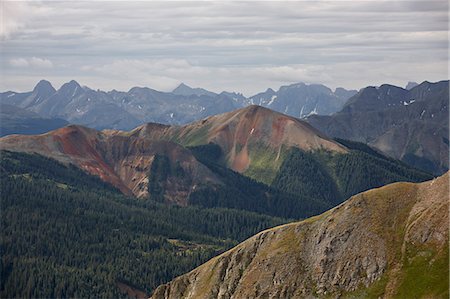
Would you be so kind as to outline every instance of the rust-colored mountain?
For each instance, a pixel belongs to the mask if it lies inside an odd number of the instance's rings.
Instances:
[[[254,105],[231,112],[210,117],[182,127],[147,124],[137,128],[130,133],[134,136],[171,140],[186,146],[194,146],[206,144],[211,142],[220,146],[223,152],[226,165],[236,171],[268,184],[271,183],[284,159],[285,155],[289,148],[296,147],[306,151],[323,150],[334,152],[344,153],[348,150],[342,145],[330,139],[307,123],[293,117],[282,114],[260,106]]]
[[[110,130],[99,131],[80,126],[73,125],[40,135],[30,136],[12,135],[0,139],[0,149],[15,151],[34,152],[67,163],[71,163],[113,185],[126,194],[145,198],[148,194],[149,173],[156,154],[168,156],[171,164],[181,163],[186,179],[169,178],[165,183],[165,196],[170,202],[185,205],[191,190],[200,183],[212,182],[220,184],[220,179],[205,166],[198,162],[187,147],[215,143],[221,147],[225,166],[270,185],[277,173],[285,155],[292,146],[306,151],[322,149],[335,152],[347,152],[345,147],[329,139],[305,122],[258,106],[250,106],[236,111],[215,116],[184,126],[169,126],[151,123],[139,127],[129,132]]]
[[[449,173],[441,177],[422,183],[396,183],[355,195],[343,204],[318,216],[300,222],[289,224],[264,231],[195,269],[156,289],[151,298],[155,299],[186,298],[330,298],[448,298],[449,260],[448,230],[449,188]]]
[[[98,176],[104,181],[110,183],[119,189],[125,194],[140,197],[147,197],[148,177],[152,163],[156,155],[168,156],[171,164],[179,164],[190,179],[176,182],[176,188],[167,188],[166,196],[170,198],[172,202],[182,205],[186,204],[187,195],[197,183],[209,181],[218,183],[216,176],[206,167],[197,161],[190,151],[172,141],[154,140],[132,136],[125,132],[111,130],[99,131],[80,126],[72,125],[45,134],[32,136],[12,135],[0,139],[0,149],[23,152],[32,152],[56,159],[61,162],[74,164],[89,173]]]

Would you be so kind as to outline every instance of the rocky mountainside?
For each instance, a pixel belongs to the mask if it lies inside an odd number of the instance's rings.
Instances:
[[[130,134],[144,137],[171,140],[187,146],[197,146],[212,143],[219,145],[222,151],[226,166],[237,172],[242,173],[268,184],[272,181],[283,161],[289,148],[294,147],[307,151],[323,150],[342,153],[348,151],[344,146],[330,139],[305,122],[260,106],[252,105],[251,106],[223,114],[210,117],[181,127],[175,126],[157,126],[149,124],[136,128]]]
[[[15,151],[34,152],[67,163],[73,164],[91,174],[99,176],[102,180],[113,185],[125,194],[145,198],[148,194],[148,177],[153,160],[159,155],[163,155],[168,158],[171,167],[177,167],[186,174],[189,180],[184,180],[168,177],[168,184],[176,184],[175,188],[167,188],[168,196],[176,203],[186,206],[187,195],[194,185],[208,181],[219,183],[217,177],[206,167],[197,161],[190,151],[175,143],[168,141],[152,141],[148,139],[129,137],[123,132],[109,130],[101,132],[81,126],[72,125],[42,135],[32,136],[12,135],[1,139],[0,148]]]
[[[406,183],[396,183],[356,195],[341,205],[321,215],[300,222],[289,224],[264,231],[193,270],[156,289],[151,298],[155,299],[184,298],[353,298],[448,298],[449,261],[448,229],[449,189],[449,174],[420,184]]]
[[[341,111],[329,116],[311,116],[306,120],[311,124],[329,136],[353,140],[363,142],[375,147],[390,156],[403,161],[415,167],[437,174],[441,174],[448,170],[449,134],[449,80],[435,83],[424,82],[408,90],[390,85],[383,85],[379,87],[367,87],[351,98],[348,101]]]
[[[235,171],[268,185],[274,185],[281,171],[290,165],[295,165],[300,169],[309,169],[311,163],[317,166],[312,172],[322,168],[329,180],[335,181],[345,177],[344,173],[352,167],[353,175],[345,179],[354,182],[358,180],[355,176],[360,175],[355,169],[359,165],[364,165],[364,176],[363,181],[372,181],[370,188],[398,180],[411,180],[404,177],[400,179],[397,175],[411,173],[411,169],[400,170],[403,166],[391,161],[387,161],[385,157],[377,153],[368,155],[385,160],[368,160],[346,146],[329,138],[304,121],[271,110],[260,106],[253,105],[235,111],[214,116],[183,126],[168,126],[149,124],[137,128],[129,134],[152,139],[170,140],[188,147],[214,144],[220,147],[221,153],[216,162]],[[304,163],[295,164],[291,159],[293,149],[297,149],[304,153],[313,153],[317,156],[306,155]],[[380,174],[381,168],[385,170],[390,169],[395,171],[396,175],[392,177],[386,173]],[[349,182],[332,183],[343,186]],[[380,183],[382,177],[391,179]],[[343,191],[344,196],[355,193]],[[356,190],[356,193],[367,189]],[[373,175],[373,180],[368,178]]]
[[[311,113],[328,114],[339,110],[345,102],[354,92],[339,88],[334,93],[326,87],[321,85],[308,85],[301,83],[294,85],[281,87],[278,92],[274,92],[274,99],[262,100],[268,97],[264,93],[249,99],[238,93],[224,92],[217,94],[201,88],[194,88],[181,84],[171,92],[163,92],[144,87],[135,87],[126,92],[113,90],[108,92],[90,89],[73,80],[63,85],[56,91],[49,81],[42,80],[36,86],[32,92],[18,93],[9,91],[0,94],[0,103],[11,105],[34,112],[43,117],[61,118],[73,124],[78,124],[98,129],[112,129],[129,130],[145,123],[151,122],[175,125],[186,124],[213,115],[231,111],[255,103],[297,117],[307,115]]]

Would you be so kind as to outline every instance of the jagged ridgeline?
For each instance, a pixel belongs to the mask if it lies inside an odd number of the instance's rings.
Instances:
[[[219,208],[204,209],[161,204],[151,200],[144,201],[125,196],[112,186],[74,166],[64,165],[50,158],[22,153],[0,151],[1,218],[2,236],[0,241],[1,253],[0,267],[1,271],[0,298],[55,298],[59,297],[94,298],[125,298],[118,286],[134,295],[144,296],[149,294],[156,286],[192,269],[203,262],[261,230],[286,222],[286,220],[243,211]]]

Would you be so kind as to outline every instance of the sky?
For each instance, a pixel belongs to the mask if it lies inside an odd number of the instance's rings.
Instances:
[[[0,90],[29,91],[40,79],[48,79],[56,88],[73,79],[94,89],[126,91],[135,86],[144,86],[168,92],[182,82],[193,87],[200,87],[217,92],[225,90],[239,92],[249,96],[270,88],[277,89],[281,86],[299,82],[324,84],[332,88],[340,87],[355,89],[388,83],[404,87],[408,81],[420,82],[427,80],[432,82],[448,79],[449,52],[448,1],[241,1],[164,2],[148,1],[72,1],[68,2],[46,1],[19,2],[1,0],[0,52],[1,64]]]

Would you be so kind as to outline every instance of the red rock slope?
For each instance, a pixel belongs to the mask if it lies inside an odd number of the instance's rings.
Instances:
[[[130,133],[135,135],[175,141],[188,146],[207,144],[211,142],[218,144],[224,152],[227,166],[235,170],[270,184],[270,179],[259,178],[258,173],[263,167],[265,171],[270,168],[274,174],[282,163],[284,151],[291,147],[296,147],[306,151],[324,150],[343,153],[348,151],[345,147],[324,135],[307,123],[293,117],[282,114],[260,106],[254,105],[231,112],[210,117],[182,127],[148,124],[137,128]]]
[[[178,161],[183,169],[192,179],[187,186],[177,186],[177,190],[172,190],[174,194],[166,194],[174,202],[183,205],[188,193],[198,182],[207,181],[217,181],[215,175],[207,168],[198,162],[190,152],[178,144],[169,141],[159,140],[153,140],[136,136],[130,136],[125,132],[106,130],[102,132],[80,126],[72,125],[41,135],[28,136],[22,135],[11,135],[0,139],[0,149],[23,152],[32,152],[53,158],[64,163],[71,163],[113,185],[126,194],[141,197],[147,196],[148,175],[154,158],[156,154],[166,155],[173,162]]]

